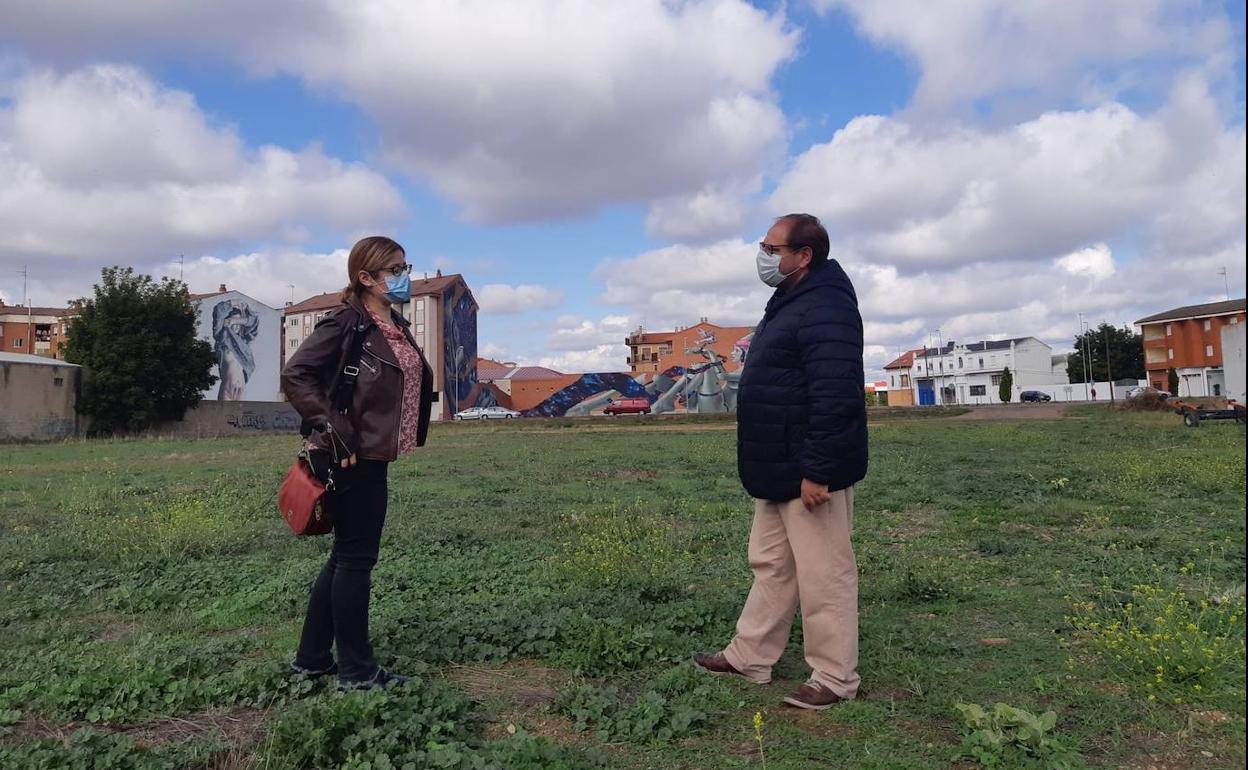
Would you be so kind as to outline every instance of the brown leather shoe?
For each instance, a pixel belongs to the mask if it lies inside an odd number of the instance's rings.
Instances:
[[[794,693],[784,698],[784,703],[799,708],[814,710],[825,710],[845,700],[817,682],[809,681],[804,684]]]
[[[722,653],[696,653],[693,658],[696,665],[707,672],[717,675],[731,675],[740,676],[750,681],[754,681],[731,665]],[[754,682],[758,684],[768,684],[770,680],[763,682]]]

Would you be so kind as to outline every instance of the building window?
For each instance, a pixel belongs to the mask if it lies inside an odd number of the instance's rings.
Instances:
[[[1174,356],[1174,352],[1172,348],[1168,350],[1168,359],[1173,360]]]
[[[1003,380],[1003,374],[995,374],[991,376],[991,384],[994,386],[999,386]]]
[[[298,348],[300,342],[296,339],[289,339],[289,348],[293,350],[294,349]]]
[[[978,366],[981,368],[985,367],[984,366],[984,360],[982,357],[978,358]]]
[[[13,345],[14,348],[20,348],[24,346],[24,338],[14,338]]]
[[[1170,324],[1166,324],[1165,327],[1165,335],[1168,336],[1172,336],[1172,325]]]
[[[969,388],[969,396],[986,396],[986,386],[982,385],[970,385]]]
[[[962,369],[963,367],[963,359],[962,357],[958,357],[957,362],[958,360],[958,369]]]
[[[415,325],[416,329],[416,334],[423,335],[425,330],[425,324],[421,323],[418,323]]]
[[[53,381],[53,385],[59,387],[64,385],[64,377],[54,377]]]
[[[1211,345],[1205,345],[1205,352],[1206,356],[1214,356],[1214,347]]]
[[[299,323],[298,317],[291,317],[288,322],[288,326],[293,327],[297,327]]]
[[[890,387],[894,387],[896,386],[895,377],[894,375],[890,375]]]
[[[1239,320],[1237,316],[1232,316],[1230,319],[1229,323],[1232,324],[1238,324]]]
[[[1203,331],[1210,331],[1212,326],[1211,320],[1207,319],[1203,322]]]
[[[907,388],[910,386],[909,375],[904,373],[901,377],[901,385],[903,388]]]
[[[425,308],[425,299],[418,299],[415,303],[415,311],[419,313],[423,313]]]

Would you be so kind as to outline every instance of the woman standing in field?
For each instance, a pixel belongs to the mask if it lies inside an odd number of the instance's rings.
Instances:
[[[342,466],[334,469],[335,491],[326,494],[326,503],[335,518],[334,544],[327,562],[314,582],[293,672],[310,676],[338,674],[340,689],[364,689],[405,683],[408,679],[379,667],[369,641],[368,617],[372,569],[377,560],[387,506],[388,464],[425,443],[431,411],[433,371],[409,332],[409,322],[391,307],[409,301],[411,268],[400,245],[387,237],[362,238],[351,250],[347,266],[349,285],[342,294],[343,307],[323,319],[286,365],[282,375],[282,392],[302,417],[310,449],[331,452]],[[331,649],[336,644],[337,663]]]

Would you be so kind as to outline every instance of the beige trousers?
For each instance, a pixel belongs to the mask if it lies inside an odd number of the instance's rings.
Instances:
[[[767,683],[771,678],[771,670],[782,654],[789,638],[796,606],[801,606],[806,661],[812,670],[811,678],[844,699],[854,698],[858,689],[858,576],[851,540],[853,513],[853,487],[832,492],[830,501],[809,512],[800,498],[785,502],[756,501],[748,552],[754,580],[737,625],[737,633],[723,653],[730,664],[754,682]]]

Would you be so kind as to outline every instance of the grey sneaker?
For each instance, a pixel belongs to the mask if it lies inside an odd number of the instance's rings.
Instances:
[[[329,667],[321,669],[313,669],[301,666],[292,662],[289,667],[290,673],[296,676],[303,676],[314,679],[338,673],[338,667],[336,663],[331,663]]]
[[[339,691],[347,691],[377,689],[381,688],[406,686],[411,681],[410,677],[389,672],[379,667],[376,673],[369,679],[357,681],[344,680],[340,678],[337,686]]]

